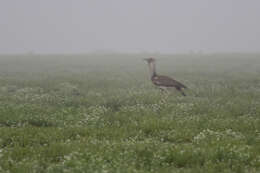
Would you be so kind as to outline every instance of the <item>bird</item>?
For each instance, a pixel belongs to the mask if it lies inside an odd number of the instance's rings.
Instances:
[[[186,95],[182,89],[186,89],[187,87],[183,84],[175,80],[170,77],[161,75],[157,75],[155,65],[155,59],[151,57],[150,58],[146,58],[143,60],[147,61],[149,68],[152,83],[157,86],[162,90],[168,91],[167,90],[167,88],[173,87],[179,91],[183,96],[187,96]]]

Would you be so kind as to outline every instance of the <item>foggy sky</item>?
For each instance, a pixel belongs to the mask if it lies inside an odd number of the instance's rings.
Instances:
[[[22,53],[32,51],[38,53],[84,53],[94,51],[148,52],[175,53],[194,51],[215,52],[260,52],[260,0],[0,0],[0,53]]]

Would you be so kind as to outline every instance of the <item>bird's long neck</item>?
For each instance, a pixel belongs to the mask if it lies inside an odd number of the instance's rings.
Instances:
[[[156,72],[155,63],[154,62],[150,62],[149,65],[149,69],[151,77],[151,78],[157,75]]]

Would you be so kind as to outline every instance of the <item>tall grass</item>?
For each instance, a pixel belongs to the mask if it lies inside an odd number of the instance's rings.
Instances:
[[[87,55],[0,55],[0,172],[105,172],[190,172],[260,172],[260,54],[232,54],[186,55],[110,54],[100,55],[91,54]],[[149,79],[147,64],[141,59],[150,56],[156,56],[158,73],[171,76],[188,86],[187,96],[183,97],[173,89],[169,94],[163,93],[152,85]]]

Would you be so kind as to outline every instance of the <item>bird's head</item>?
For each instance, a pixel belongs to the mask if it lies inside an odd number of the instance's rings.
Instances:
[[[155,59],[151,57],[149,58],[148,58],[143,59],[149,63],[155,62]]]

